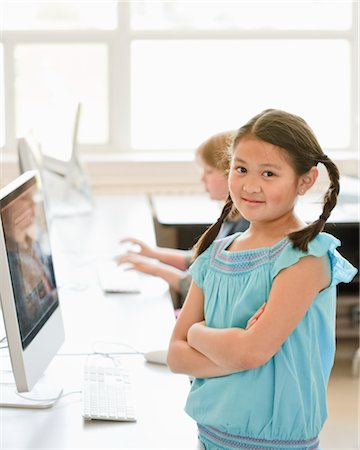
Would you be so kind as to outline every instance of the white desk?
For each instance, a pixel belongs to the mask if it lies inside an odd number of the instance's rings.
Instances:
[[[158,246],[173,247],[184,249],[192,248],[204,231],[217,220],[221,212],[221,206],[218,202],[211,200],[207,194],[156,194],[151,196],[151,200],[156,228]],[[327,222],[325,230],[336,235],[334,224],[344,225],[358,223],[360,211],[358,193],[359,189],[354,180],[343,177],[342,181],[345,187],[341,192],[336,206]],[[317,219],[322,212],[323,204],[323,193],[310,192],[300,198],[295,208],[296,212],[301,218],[309,223]]]
[[[165,226],[181,227],[208,226],[214,223],[218,218],[221,212],[222,207],[221,203],[211,200],[207,194],[156,194],[151,196],[151,201],[155,216],[160,225]],[[329,218],[329,222],[340,223],[354,222],[359,220],[359,201],[355,194],[352,196],[344,194],[339,196],[339,201]],[[315,220],[321,214],[323,205],[323,198],[322,194],[310,193],[303,197],[300,197],[296,207],[296,212],[303,220],[311,222]]]
[[[61,380],[65,392],[81,390],[82,370],[87,357],[75,354],[96,351],[124,352],[133,350],[119,344],[127,344],[141,351],[166,348],[175,321],[169,292],[160,281],[149,277],[143,279],[145,290],[140,294],[104,295],[99,288],[95,274],[96,259],[115,253],[114,246],[118,239],[126,235],[134,235],[154,243],[152,220],[146,198],[141,196],[107,197],[98,197],[95,215],[57,220],[52,225],[54,262],[60,291],[60,299],[65,325],[66,341],[46,373],[48,378]],[[82,417],[81,394],[73,394],[60,400],[52,409],[40,410],[0,409],[0,449],[103,449],[107,448],[126,449],[199,449],[195,424],[183,410],[190,384],[186,376],[172,374],[166,367],[146,363],[142,355],[121,355],[120,360],[132,369],[138,421],[135,423],[93,421],[86,424]],[[1,360],[2,369],[8,360],[2,355]]]
[[[221,203],[210,199],[207,193],[202,194],[158,194],[150,196],[155,215],[160,225],[167,226],[208,225],[214,223],[220,215],[222,207]]]
[[[171,374],[166,367],[146,364],[141,356],[128,356],[121,359],[132,370],[135,398],[137,409],[137,423],[91,421],[86,423],[82,418],[81,394],[74,394],[63,399],[52,409],[44,410],[28,410],[0,409],[1,437],[1,449],[152,449],[198,449],[194,422],[183,411],[183,406],[188,390],[188,384],[182,376]],[[58,371],[61,375],[65,392],[81,389],[81,375],[85,357],[56,357],[48,373],[53,373]]]

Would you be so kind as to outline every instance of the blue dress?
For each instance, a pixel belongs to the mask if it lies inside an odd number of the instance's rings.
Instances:
[[[356,273],[356,269],[336,251],[341,242],[329,234],[321,233],[309,243],[307,253],[294,248],[287,237],[271,247],[237,252],[226,251],[230,244],[240,233],[216,241],[196,259],[190,269],[194,281],[204,292],[204,312],[207,325],[214,328],[245,327],[248,320],[268,298],[273,280],[280,271],[298,262],[301,257],[308,255],[321,256],[328,255],[331,268],[331,285],[318,294],[303,319],[274,356],[261,367],[236,373],[226,376],[194,380],[186,405],[186,411],[198,424],[200,440],[210,449],[268,449],[275,450],[284,449],[310,450],[318,448],[318,436],[327,416],[326,397],[327,385],[334,360],[335,349],[336,285],[341,282],[350,282]]]

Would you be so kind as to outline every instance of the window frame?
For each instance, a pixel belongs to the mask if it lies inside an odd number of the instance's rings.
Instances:
[[[151,150],[142,151],[131,148],[130,135],[130,100],[131,66],[130,55],[131,43],[135,40],[143,40],[150,39],[165,40],[214,39],[214,31],[208,30],[130,30],[130,2],[117,2],[118,25],[116,29],[108,30],[57,30],[25,31],[5,30],[0,35],[0,41],[3,45],[4,57],[5,115],[6,120],[5,133],[5,152],[9,152],[16,147],[15,114],[15,66],[14,53],[16,45],[34,43],[64,43],[68,42],[85,43],[97,42],[107,45],[109,57],[109,85],[108,96],[109,141],[105,144],[80,145],[79,149],[84,155],[100,154],[104,156],[117,155],[128,155],[159,153]],[[350,145],[346,148],[331,152],[341,158],[346,154],[354,159],[359,143],[359,21],[359,6],[357,2],[352,3],[352,27],[348,30],[216,30],[216,38],[221,40],[234,39],[342,39],[348,40],[351,50],[351,104]],[[174,153],[170,148],[166,158],[174,158]],[[193,151],[184,150],[185,160]]]

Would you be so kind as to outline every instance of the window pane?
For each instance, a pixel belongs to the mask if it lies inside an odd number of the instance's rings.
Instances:
[[[5,118],[4,85],[4,59],[3,46],[4,45],[0,44],[0,147],[3,147],[5,144]]]
[[[350,28],[351,22],[352,2],[348,0],[335,2],[331,1],[311,2],[289,0],[287,1],[273,1],[209,2],[203,1],[191,2],[171,1],[149,2],[131,2],[131,28],[136,29],[236,29],[305,29],[309,30],[332,29],[337,30]]]
[[[180,41],[138,41],[133,42],[131,50],[131,90],[132,120],[131,135],[133,147],[141,149],[171,149],[194,148],[205,138],[216,132],[240,126],[252,116],[266,108],[279,108],[301,115],[313,128],[321,144],[327,148],[342,148],[349,145],[350,103],[350,53],[348,43],[343,40],[312,40]]]
[[[30,1],[26,2],[22,1],[8,1],[0,0],[1,5],[3,9],[3,19],[2,28],[6,30],[18,30],[22,29],[26,30],[59,29],[113,29],[117,26],[116,1],[97,2],[85,1]]]
[[[63,112],[71,104],[81,100],[83,107],[79,130],[79,142],[84,143],[104,143],[108,141],[108,57],[106,45],[98,44],[71,44],[48,44],[20,45],[16,47],[15,56],[15,63],[16,77],[15,82],[16,104],[16,127],[17,135],[21,135],[32,129],[39,140],[44,141],[58,135],[61,124],[64,119]]]

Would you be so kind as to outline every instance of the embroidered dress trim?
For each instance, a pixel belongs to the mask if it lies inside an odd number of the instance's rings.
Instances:
[[[273,262],[289,243],[288,238],[285,238],[273,246],[268,248],[262,248],[251,250],[246,250],[239,252],[229,252],[224,249],[232,242],[228,239],[224,239],[214,243],[215,244],[211,254],[211,265],[219,270],[227,272],[233,272],[240,271],[245,272],[254,270],[256,267]]]
[[[302,440],[269,440],[236,435],[221,431],[213,427],[205,426],[198,424],[199,436],[200,440],[206,445],[207,444],[216,448],[222,449],[259,450],[314,450],[319,449],[319,440],[318,436],[310,439]]]

